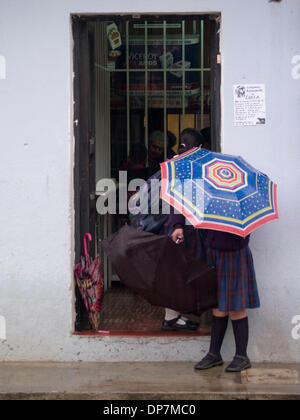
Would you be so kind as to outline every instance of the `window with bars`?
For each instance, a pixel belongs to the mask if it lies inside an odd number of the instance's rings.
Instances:
[[[96,60],[95,67],[107,80],[106,90],[109,94],[110,116],[109,146],[110,150],[111,176],[116,177],[121,165],[127,160],[133,145],[142,142],[151,155],[151,144],[153,137],[159,138],[161,154],[154,155],[161,161],[170,157],[177,151],[180,133],[184,128],[195,128],[199,130],[210,127],[210,89],[211,73],[210,60],[211,22],[208,17],[178,17],[140,19],[118,20],[102,22],[102,37],[109,37],[110,29],[114,31],[115,47],[109,38],[106,42],[108,46],[105,51],[106,57]]]

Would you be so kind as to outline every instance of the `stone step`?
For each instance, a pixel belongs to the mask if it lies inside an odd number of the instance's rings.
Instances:
[[[253,369],[239,374],[231,374],[225,373],[226,365],[204,372],[195,372],[193,368],[194,363],[188,362],[168,362],[134,363],[130,362],[102,363],[37,363],[11,363],[0,363],[0,400],[19,399],[43,399],[47,400],[56,399],[65,400],[69,399],[88,400],[205,400],[253,400],[257,399],[262,400],[300,400],[300,365],[254,364]]]

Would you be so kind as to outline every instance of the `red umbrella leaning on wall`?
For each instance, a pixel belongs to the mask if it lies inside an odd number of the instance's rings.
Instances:
[[[103,295],[104,285],[102,274],[100,259],[99,255],[94,259],[91,258],[88,252],[87,241],[92,242],[92,234],[86,233],[83,238],[84,246],[84,256],[81,257],[81,262],[75,266],[75,278],[86,308],[92,328],[96,331],[98,331],[100,326],[100,319],[101,303]]]

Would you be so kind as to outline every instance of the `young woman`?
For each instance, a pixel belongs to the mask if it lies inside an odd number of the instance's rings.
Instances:
[[[213,315],[210,350],[206,357],[194,367],[198,370],[203,370],[224,364],[221,355],[221,350],[230,317],[232,322],[236,345],[236,353],[232,363],[227,367],[226,372],[239,372],[252,367],[247,354],[249,335],[249,324],[246,310],[252,308],[259,308],[260,304],[252,255],[249,246],[249,236],[245,239],[241,237],[227,233],[209,230],[205,231],[198,229],[194,229],[193,238],[197,238],[197,231],[206,236],[205,241],[206,262],[217,268],[219,288],[219,306],[213,310]],[[175,242],[184,239],[187,246],[192,242],[187,237],[184,217],[179,215],[171,215],[168,222],[172,224],[173,231],[171,237]],[[181,138],[180,154],[203,143],[203,139],[194,130],[186,129]],[[173,319],[170,323],[184,322],[179,313],[179,320]],[[173,315],[166,310],[166,318]]]
[[[229,316],[232,322],[236,346],[236,353],[232,362],[226,369],[227,372],[240,372],[251,367],[251,363],[247,355],[247,351],[249,336],[249,327],[247,314],[246,310],[252,308],[258,308],[260,304],[252,256],[249,246],[249,236],[245,239],[241,237],[227,233],[214,231],[208,231],[206,242],[207,263],[216,267],[218,275],[219,291],[219,307],[214,309],[211,336],[211,342],[209,352],[206,357],[195,366],[195,370],[204,370],[223,365],[223,361],[221,355],[221,350],[228,324]]]

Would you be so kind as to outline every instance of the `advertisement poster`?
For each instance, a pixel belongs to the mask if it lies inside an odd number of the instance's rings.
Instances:
[[[147,60],[145,56],[145,41],[143,37],[136,36],[129,39],[129,70],[142,70],[130,74],[129,86],[129,90],[131,98],[131,107],[137,109],[145,107],[145,69],[146,65],[151,71],[148,76],[148,88],[149,106],[152,108],[163,108],[164,104],[164,76],[163,69],[165,63],[168,70],[166,79],[167,103],[167,107],[175,109],[182,108],[182,104],[183,69],[189,70],[199,68],[199,45],[200,39],[198,35],[187,35],[185,40],[184,57],[183,55],[182,37],[169,35],[166,44],[166,55],[164,55],[164,49],[162,38],[148,36]],[[194,112],[199,112],[201,105],[201,92],[200,71],[187,71],[185,74],[185,107]],[[112,107],[116,109],[125,106],[124,102],[127,88],[126,78],[124,73],[115,73],[111,81],[112,97]],[[126,54],[125,41],[120,49],[121,54],[115,61],[115,66],[116,70],[126,69]],[[210,103],[210,89],[206,88],[202,92],[204,103],[204,112],[209,113]]]
[[[266,111],[265,88],[265,84],[242,84],[238,85],[234,85],[234,126],[249,126],[266,125]]]
[[[147,60],[145,56],[145,42],[144,37],[132,37],[129,41],[129,70],[142,70],[134,74],[134,78],[130,84],[130,91],[143,94],[145,89],[145,77],[144,72],[147,64],[148,69],[156,71],[149,76],[149,91],[155,96],[159,95],[159,91],[163,96],[164,84],[163,68],[165,63],[168,70],[167,75],[167,89],[172,96],[181,95],[183,76],[183,69],[187,70],[199,68],[199,55],[198,53],[200,40],[198,35],[188,35],[185,40],[184,61],[183,57],[182,38],[169,36],[166,45],[166,54],[164,54],[164,48],[162,38],[153,37],[149,37],[148,42]],[[199,94],[200,90],[200,72],[185,72],[186,96]],[[116,60],[115,69],[126,69],[126,49],[123,41],[123,45],[120,50],[123,54]],[[125,90],[127,86],[120,86],[120,88]]]

